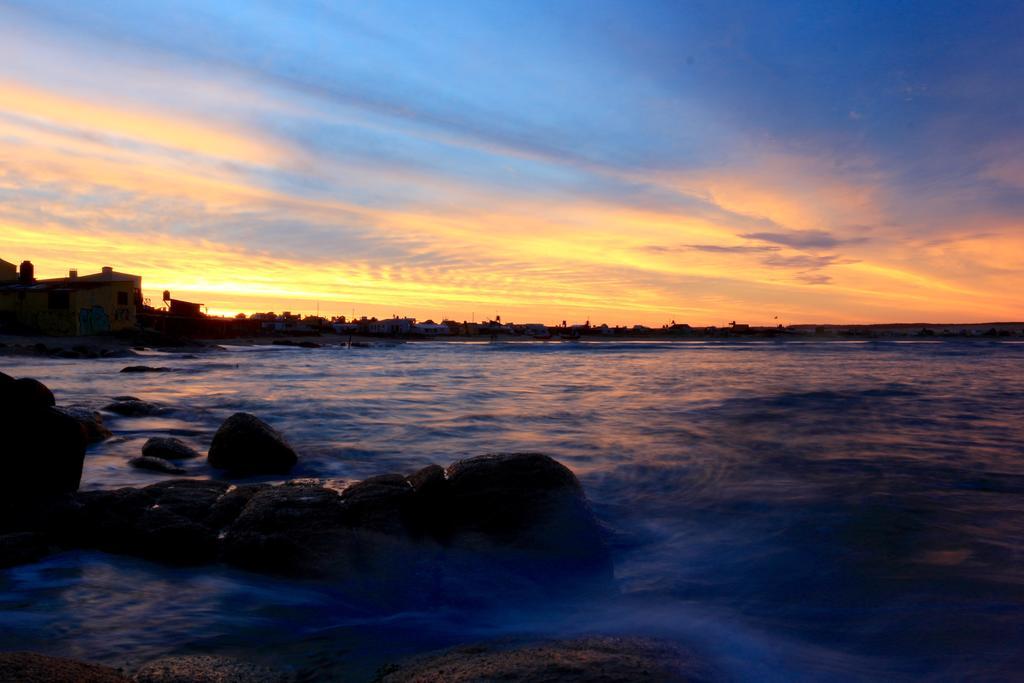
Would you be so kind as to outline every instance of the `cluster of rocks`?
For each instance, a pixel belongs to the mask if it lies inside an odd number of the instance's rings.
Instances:
[[[250,570],[306,577],[345,578],[355,587],[402,585],[406,594],[420,590],[466,592],[459,581],[475,581],[480,592],[556,586],[562,577],[577,582],[611,580],[611,566],[601,530],[574,475],[562,465],[542,454],[498,454],[462,460],[444,468],[433,464],[409,475],[386,474],[342,487],[310,479],[275,485],[174,478],[144,487],[78,492],[86,443],[105,434],[100,415],[88,410],[58,410],[51,390],[35,380],[0,376],[0,380],[4,432],[13,444],[0,490],[0,564],[16,564],[62,548],[94,548],[180,564],[222,562]],[[234,476],[287,473],[298,461],[295,452],[280,433],[251,414],[237,413],[225,420],[213,438],[207,458],[209,465]],[[149,438],[134,465],[172,474],[183,471],[174,463],[201,456],[196,450],[174,437]],[[121,414],[147,414],[160,408],[127,396],[105,408]]]
[[[0,343],[0,352],[10,355],[37,356],[42,356],[50,358],[77,359],[122,358],[137,355],[130,350],[122,347],[115,348],[96,346],[88,344],[76,344],[69,346],[49,346],[42,342],[20,344],[12,344]]]
[[[343,589],[377,609],[418,601],[471,601],[482,595],[512,594],[552,596],[611,586],[612,569],[603,534],[574,475],[562,465],[542,454],[499,454],[461,460],[444,469],[433,464],[410,475],[387,474],[338,488],[316,480],[297,480],[278,485],[174,478],[147,486],[87,492],[57,498],[33,514],[6,518],[0,548],[5,564],[31,560],[48,551],[66,548],[92,548],[176,564],[222,563],[252,571],[302,578],[341,580]]]
[[[26,563],[63,549],[92,548],[181,566],[219,562],[250,571],[332,582],[351,604],[381,610],[471,603],[485,596],[495,601],[556,600],[595,590],[614,591],[611,559],[600,527],[573,472],[548,456],[534,453],[493,454],[461,460],[445,468],[432,464],[408,475],[386,474],[342,486],[316,480],[293,480],[279,485],[174,478],[147,486],[78,492],[87,442],[109,436],[99,413],[83,408],[57,408],[51,391],[38,381],[0,376],[0,426],[7,444],[4,478],[0,479],[0,567]],[[688,658],[668,644],[634,639],[592,638],[525,644],[498,643],[457,649],[384,668],[378,676],[380,682],[510,680],[539,681],[651,681],[704,680]],[[297,681],[296,675],[250,663],[203,656],[173,657],[150,663],[130,675],[120,670],[32,653],[0,653],[0,679],[27,681]],[[297,463],[296,453],[276,430],[252,415],[237,413],[226,420],[214,436],[207,457],[210,465],[237,476],[287,472]],[[201,457],[197,451],[176,438],[149,438],[136,465],[166,471],[179,461]],[[122,415],[152,415],[161,408],[126,395],[105,408]]]

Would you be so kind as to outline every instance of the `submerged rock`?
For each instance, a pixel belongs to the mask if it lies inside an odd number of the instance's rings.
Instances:
[[[208,655],[184,655],[164,657],[144,665],[134,674],[134,682],[139,683],[287,683],[296,679],[292,674],[270,666],[224,657]]]
[[[377,683],[425,683],[429,681],[444,681],[448,683],[462,683],[484,681],[517,681],[525,683],[623,683],[642,682],[659,683],[704,681],[712,679],[708,670],[690,654],[667,642],[638,638],[608,637],[589,637],[579,639],[528,644],[504,642],[459,647],[442,653],[415,658],[402,664],[385,667],[377,676]]]
[[[156,404],[136,399],[127,399],[123,400],[115,400],[114,402],[104,406],[103,410],[128,417],[137,417],[154,415],[161,412],[162,408]]]
[[[165,460],[178,460],[196,458],[200,455],[196,450],[179,439],[172,437],[153,437],[148,439],[142,448],[142,455],[148,457],[161,458]]]
[[[145,455],[129,459],[129,465],[135,468],[170,474],[184,474],[186,471],[182,468],[175,465],[171,462],[162,458]]]
[[[22,683],[127,683],[131,680],[123,675],[119,670],[104,666],[57,657],[53,657],[29,652],[0,652],[0,680]]]
[[[89,408],[78,406],[70,406],[66,407],[58,407],[57,410],[77,421],[83,428],[89,443],[96,443],[101,442],[113,436],[112,432],[105,427],[100,413]]]
[[[256,474],[275,474],[286,473],[297,463],[297,455],[280,433],[258,418],[248,413],[236,413],[227,419],[216,432],[208,452],[208,461],[211,466],[239,475]]]
[[[121,373],[148,373],[171,372],[173,368],[148,366],[142,365],[137,365],[135,366],[129,366],[122,368]]]

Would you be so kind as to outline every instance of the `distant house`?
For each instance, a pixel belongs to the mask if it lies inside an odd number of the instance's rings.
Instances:
[[[412,333],[422,336],[429,336],[450,335],[450,328],[445,324],[438,324],[430,320],[421,323],[417,323],[412,326]]]
[[[133,329],[137,326],[139,310],[142,304],[141,289],[141,277],[115,272],[109,267],[94,275],[79,276],[76,270],[71,270],[66,278],[35,280],[33,263],[24,261],[15,280],[9,281],[10,269],[0,266],[0,302],[0,320],[18,327],[51,335],[77,336],[112,332]]]
[[[368,332],[371,334],[388,335],[409,334],[412,330],[415,320],[414,318],[403,318],[395,317],[385,320],[371,321],[368,326]]]
[[[354,322],[335,322],[331,324],[331,328],[338,334],[356,334],[359,330],[359,325]]]
[[[527,324],[522,326],[523,334],[538,339],[549,339],[551,336],[550,332],[546,325],[535,323]]]

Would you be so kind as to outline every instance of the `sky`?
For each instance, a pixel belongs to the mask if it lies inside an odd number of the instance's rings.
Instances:
[[[146,296],[158,303],[162,289],[221,313],[288,310],[322,314],[560,322],[750,324],[1024,320],[1024,2],[958,2],[565,1],[183,2],[0,0],[0,259],[33,261],[39,278],[104,267],[141,275]]]

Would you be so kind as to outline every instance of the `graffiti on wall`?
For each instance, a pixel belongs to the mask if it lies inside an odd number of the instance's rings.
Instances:
[[[95,305],[90,308],[84,308],[80,309],[79,318],[79,333],[85,335],[107,332],[111,330],[110,320],[102,306]]]

